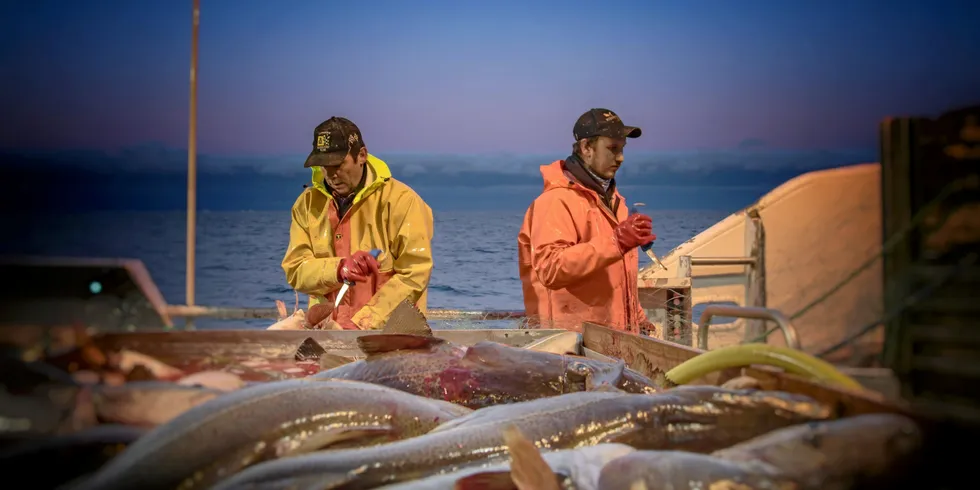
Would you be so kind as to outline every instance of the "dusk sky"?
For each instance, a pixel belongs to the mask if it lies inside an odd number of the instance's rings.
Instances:
[[[304,154],[311,145],[313,126],[334,114],[349,117],[361,127],[370,151],[481,152],[567,151],[575,118],[590,107],[608,107],[645,131],[641,139],[629,142],[631,150],[730,149],[751,138],[778,149],[874,148],[877,124],[885,115],[930,114],[980,100],[980,1],[661,0],[602,2],[546,1],[360,1],[201,0],[199,91],[199,151],[206,154]],[[0,147],[11,149],[117,149],[150,142],[186,149],[191,18],[191,0],[33,1],[6,2],[0,10],[0,99],[5,117]]]

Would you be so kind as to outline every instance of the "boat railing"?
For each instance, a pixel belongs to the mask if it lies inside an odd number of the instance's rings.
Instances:
[[[758,307],[743,307],[723,305],[712,305],[707,307],[701,315],[699,322],[698,348],[702,350],[708,350],[709,330],[711,319],[717,316],[722,316],[770,321],[774,322],[782,333],[787,346],[796,349],[801,349],[799,337],[795,328],[784,314],[778,310]]]
[[[708,304],[724,302],[740,307],[766,307],[765,270],[765,233],[761,218],[757,212],[750,209],[744,213],[744,239],[739,241],[739,247],[727,247],[717,250],[727,255],[707,255],[714,250],[709,248],[705,256],[677,255],[678,248],[668,254],[667,271],[655,270],[650,266],[640,271],[639,282],[641,303],[653,323],[664,326],[658,333],[657,338],[693,347],[694,330],[700,327],[693,322],[692,310],[699,304]],[[737,317],[735,322],[728,330],[744,328],[743,340],[756,338],[765,331],[765,322],[755,317]],[[708,267],[712,272],[694,274],[695,268],[703,270]],[[698,291],[719,291],[704,295]]]
[[[166,305],[166,312],[170,317],[190,319],[195,318],[209,318],[226,320],[245,319],[277,319],[279,314],[277,309],[273,307],[225,307],[178,305]],[[455,320],[486,321],[520,319],[524,317],[524,310],[467,310],[445,309],[427,309],[426,318],[434,320]]]

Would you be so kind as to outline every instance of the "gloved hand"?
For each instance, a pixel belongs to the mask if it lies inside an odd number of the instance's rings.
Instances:
[[[377,275],[379,271],[378,261],[369,253],[364,251],[358,251],[350,256],[342,259],[339,264],[337,273],[338,279],[342,281],[359,282],[367,281],[369,275]]]
[[[657,238],[652,232],[652,220],[649,216],[639,213],[631,214],[631,215],[617,226],[614,231],[621,253],[625,254],[631,250],[642,245],[653,242]]]

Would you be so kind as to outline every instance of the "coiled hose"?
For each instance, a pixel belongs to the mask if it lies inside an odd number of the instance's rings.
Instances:
[[[751,365],[767,365],[781,368],[792,374],[798,375],[829,384],[852,389],[864,390],[862,385],[827,362],[801,351],[785,347],[765,344],[743,344],[730,346],[706,352],[686,361],[670,370],[665,375],[668,381],[678,385],[686,384],[705,375],[728,368]]]

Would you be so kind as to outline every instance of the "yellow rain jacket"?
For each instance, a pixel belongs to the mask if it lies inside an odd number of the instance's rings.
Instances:
[[[293,205],[289,244],[282,265],[288,284],[298,291],[310,295],[309,305],[326,302],[332,305],[342,283],[338,281],[337,270],[341,259],[357,251],[382,250],[379,260],[380,276],[365,283],[355,283],[348,291],[332,317],[336,322],[349,319],[361,329],[380,329],[393,309],[407,297],[425,313],[426,291],[432,268],[431,241],[433,234],[433,215],[428,205],[407,185],[393,178],[385,162],[369,154],[365,168],[368,173],[363,189],[358,192],[345,216],[339,217],[335,200],[324,185],[322,168],[312,168],[312,186],[304,190]]]

